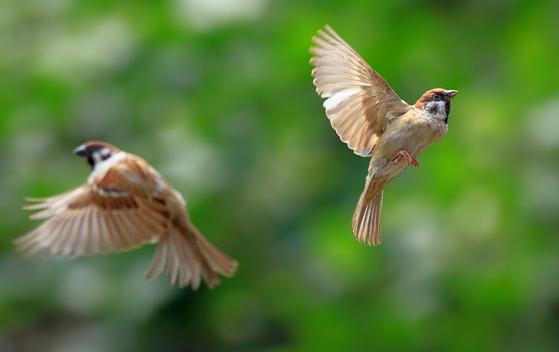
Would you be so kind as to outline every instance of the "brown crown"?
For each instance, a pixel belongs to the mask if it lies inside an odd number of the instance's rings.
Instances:
[[[428,102],[433,101],[436,94],[440,94],[445,97],[445,100],[451,100],[454,95],[456,95],[457,91],[451,90],[447,90],[440,88],[436,88],[427,91],[420,97],[414,105],[418,108],[423,108]]]

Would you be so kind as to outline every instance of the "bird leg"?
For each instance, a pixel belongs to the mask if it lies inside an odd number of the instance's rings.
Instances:
[[[419,167],[419,162],[411,156],[411,155],[407,150],[403,149],[398,151],[396,155],[391,159],[391,162],[396,163],[397,163],[403,158],[405,158],[409,164],[415,167]]]

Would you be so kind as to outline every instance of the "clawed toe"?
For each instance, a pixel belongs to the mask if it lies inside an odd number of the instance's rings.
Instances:
[[[415,167],[419,167],[420,165],[418,161],[412,157],[410,153],[406,150],[403,149],[398,151],[398,152],[391,160],[392,163],[397,163],[403,158],[405,158],[409,164]]]

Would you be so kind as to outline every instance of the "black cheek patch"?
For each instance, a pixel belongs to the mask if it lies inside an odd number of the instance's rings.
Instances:
[[[433,114],[437,114],[438,110],[438,105],[434,104],[430,106],[428,110],[429,112],[429,113]]]

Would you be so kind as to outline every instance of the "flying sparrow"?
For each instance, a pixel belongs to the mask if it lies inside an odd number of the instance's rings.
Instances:
[[[357,155],[371,158],[364,188],[354,213],[352,222],[353,232],[357,239],[370,245],[377,245],[381,244],[380,217],[384,187],[409,165],[418,167],[417,156],[428,146],[446,134],[448,119],[452,98],[457,94],[457,90],[431,89],[424,93],[414,105],[409,105],[398,96],[381,76],[371,68],[361,56],[354,50],[330,27],[326,26],[313,39],[315,46],[311,47],[314,83],[318,95],[326,99],[323,105],[332,126],[342,140]]]
[[[173,285],[183,287],[191,285],[194,290],[199,287],[202,277],[210,288],[220,283],[218,274],[230,277],[236,269],[238,263],[212,245],[191,222],[185,209],[186,204],[182,196],[166,182],[164,178],[142,158],[125,152],[110,144],[98,141],[90,141],[74,149],[74,154],[86,159],[92,170],[87,183],[68,192],[44,199],[29,199],[34,203],[24,208],[37,211],[30,219],[47,219],[38,228],[15,240],[16,247],[25,254],[32,255],[40,252],[50,256],[78,257],[125,251],[149,243],[157,243],[155,256],[145,275],[150,280],[165,271]]]

